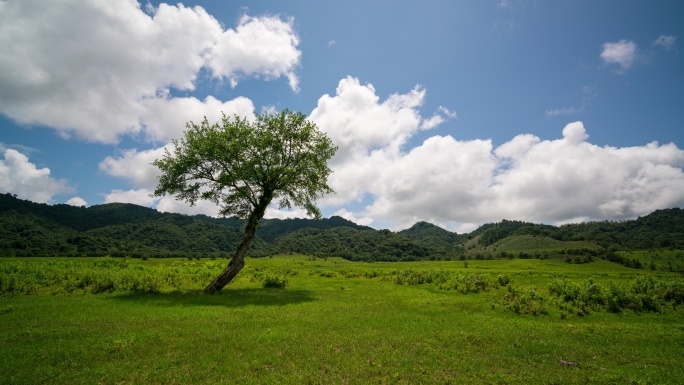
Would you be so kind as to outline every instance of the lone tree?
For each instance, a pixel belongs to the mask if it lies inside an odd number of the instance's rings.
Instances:
[[[217,293],[235,277],[244,266],[244,260],[259,223],[271,202],[276,200],[281,208],[303,207],[309,216],[320,218],[320,211],[314,202],[324,194],[334,192],[326,183],[331,171],[327,163],[337,150],[332,141],[301,113],[286,110],[280,113],[256,114],[256,120],[252,121],[236,116],[229,120],[224,113],[221,122],[211,124],[204,118],[200,125],[189,122],[183,139],[173,141],[173,153],[167,149],[164,157],[152,163],[162,171],[154,196],[170,194],[193,205],[200,199],[208,200],[218,205],[222,216],[233,215],[247,221],[242,240],[229,264],[203,291],[209,294]]]

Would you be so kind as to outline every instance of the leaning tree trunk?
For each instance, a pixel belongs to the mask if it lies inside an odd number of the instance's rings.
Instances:
[[[223,272],[212,281],[202,292],[206,294],[214,294],[219,292],[224,287],[231,282],[244,266],[244,260],[252,240],[255,234],[258,223],[263,216],[267,207],[271,200],[266,197],[262,197],[259,206],[253,211],[248,220],[242,241],[238,247],[234,256]]]

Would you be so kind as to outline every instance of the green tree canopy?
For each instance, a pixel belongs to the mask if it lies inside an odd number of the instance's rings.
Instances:
[[[200,199],[208,200],[218,205],[222,216],[234,215],[247,221],[244,238],[227,268],[205,289],[205,293],[213,293],[221,290],[239,271],[244,265],[244,258],[257,226],[271,202],[276,201],[281,208],[302,207],[311,216],[320,218],[320,211],[315,204],[317,199],[333,191],[327,183],[327,179],[331,172],[327,162],[337,150],[330,139],[302,114],[286,110],[280,113],[255,114],[257,118],[252,121],[235,115],[231,120],[224,113],[220,122],[210,124],[206,118],[198,125],[189,121],[183,139],[173,141],[173,151],[166,150],[164,157],[152,163],[162,171],[154,196],[170,194],[193,205]]]

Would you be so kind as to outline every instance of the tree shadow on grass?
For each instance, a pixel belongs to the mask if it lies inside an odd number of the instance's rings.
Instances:
[[[304,290],[274,289],[267,288],[248,288],[244,289],[225,289],[218,294],[211,295],[203,294],[201,290],[164,293],[129,293],[110,297],[114,300],[134,302],[148,306],[175,307],[180,306],[220,306],[232,308],[248,306],[281,306],[312,301],[315,299],[312,292]]]

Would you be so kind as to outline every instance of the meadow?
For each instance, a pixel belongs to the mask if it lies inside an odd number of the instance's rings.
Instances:
[[[244,383],[339,384],[442,384],[475,383],[513,384],[528,383],[553,384],[593,383],[656,384],[680,383],[684,375],[684,280],[681,275],[663,270],[634,269],[599,259],[588,263],[571,264],[559,259],[523,259],[364,263],[332,258],[292,255],[249,259],[237,279],[216,296],[203,295],[200,290],[226,265],[226,260],[99,258],[0,258],[0,382],[11,384],[175,383],[190,384]]]

